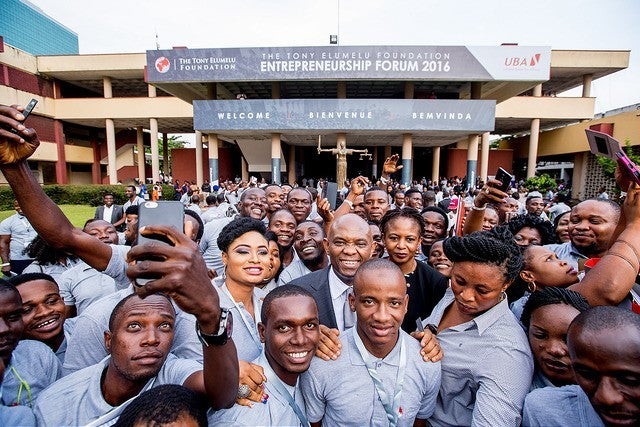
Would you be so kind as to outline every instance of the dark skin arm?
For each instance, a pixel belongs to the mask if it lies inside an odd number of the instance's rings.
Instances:
[[[172,242],[172,246],[157,241],[133,247],[128,254],[128,260],[131,264],[127,270],[128,277],[135,283],[136,278],[150,275],[158,278],[142,286],[136,286],[135,290],[141,298],[153,293],[161,292],[171,297],[182,310],[194,315],[202,332],[211,335],[217,334],[221,312],[218,295],[209,278],[205,262],[199,252],[198,245],[173,226],[145,226],[140,232],[147,237],[162,236]],[[236,349],[232,340],[228,340],[226,344],[221,346],[203,346],[203,370],[192,374],[183,385],[193,390],[207,395],[214,410],[231,407],[235,401],[239,380],[239,369]]]
[[[53,247],[78,256],[89,265],[99,271],[105,270],[111,257],[111,248],[106,244],[90,236],[72,225],[64,214],[52,200],[48,198],[33,176],[27,164],[26,159],[31,156],[38,146],[39,142],[36,132],[32,129],[28,129],[19,122],[24,118],[20,112],[23,107],[10,107],[0,105],[0,168],[12,189],[25,215],[38,234],[43,238]],[[11,133],[9,129],[17,129],[17,134]],[[46,211],[46,215],[41,214]]]
[[[474,207],[482,209],[489,203],[498,204],[504,203],[504,200],[508,197],[507,193],[502,191],[497,188],[501,183],[500,181],[494,179],[490,179],[483,187],[481,191],[474,200]],[[463,235],[467,235],[482,229],[482,224],[484,217],[484,210],[479,210],[471,209],[465,218],[463,230]]]
[[[623,214],[626,219],[624,229],[616,236],[617,240],[612,244],[610,248],[595,266],[585,276],[582,281],[569,287],[569,289],[579,292],[587,299],[592,306],[601,305],[617,305],[627,296],[634,283],[640,269],[640,241],[637,237],[640,232],[640,186],[633,184],[629,187],[623,207]]]
[[[2,263],[6,263],[10,262],[10,243],[11,235],[0,235],[0,256],[2,259]],[[2,272],[9,272],[12,268],[9,266],[2,267]]]

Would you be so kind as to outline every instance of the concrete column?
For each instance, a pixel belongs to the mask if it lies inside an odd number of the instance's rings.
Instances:
[[[143,141],[144,135],[142,126],[138,126],[136,129],[137,154],[138,172],[138,177],[142,182],[146,182],[145,159],[145,153]]]
[[[531,121],[530,135],[528,152],[527,165],[527,178],[535,176],[536,171],[537,157],[540,123],[540,118],[536,118]]]
[[[432,170],[432,175],[431,180],[437,183],[439,182],[440,173],[439,175],[440,165],[441,147],[437,146],[439,147],[433,147]]]
[[[68,179],[66,158],[65,149],[65,139],[62,122],[58,120],[54,120],[54,135],[56,146],[57,155],[57,159],[55,168],[56,172],[56,182],[59,184],[68,184]]]
[[[574,165],[572,177],[572,198],[582,200],[585,195],[585,189],[587,166],[587,162],[589,154],[588,152],[582,152],[580,153],[576,153],[574,157]]]
[[[92,176],[92,184],[102,184],[101,169],[100,163],[101,159],[99,144],[97,139],[96,130],[89,130],[89,136],[93,153]]]
[[[156,118],[150,118],[150,142],[151,146],[152,168],[152,178],[153,182],[159,181],[159,159],[158,136],[158,122]]]
[[[271,133],[271,164],[272,182],[277,184],[281,184],[281,135],[278,133]]]
[[[249,180],[249,176],[248,165],[244,157],[242,157],[241,164],[242,171],[241,172],[241,179],[246,182]]]
[[[296,147],[292,145],[291,144],[289,152],[288,169],[288,183],[291,184],[296,181],[296,157],[295,155],[296,151]]]
[[[412,134],[410,133],[403,134],[402,155],[402,183],[408,186],[411,184],[412,153]]]
[[[169,173],[169,153],[168,140],[168,136],[167,132],[162,134],[163,138],[163,172],[166,177]]]
[[[591,96],[591,89],[593,77],[593,74],[586,74],[584,75],[583,76],[583,80],[582,97],[586,98]]]
[[[112,90],[112,82],[110,77],[105,76],[104,78],[103,76],[103,92],[104,98],[111,98],[113,97]]]
[[[478,149],[479,141],[479,135],[469,135],[468,139],[467,158],[467,189],[475,187],[476,174],[477,168]]]
[[[487,181],[490,144],[489,140],[490,134],[489,132],[484,132],[481,137],[481,148],[480,171],[480,175],[481,179],[485,182]]]
[[[218,157],[218,139],[217,134],[208,134],[208,147],[209,169],[209,177],[211,185],[219,185],[219,180]]]
[[[113,119],[106,118],[105,121],[107,144],[108,168],[109,184],[113,185],[117,184],[118,179],[117,178],[116,151],[115,128]]]
[[[148,87],[148,97],[153,98],[155,98],[157,95],[157,91],[155,86],[149,84]]]
[[[105,119],[105,127],[107,142],[107,148],[108,168],[107,170],[110,184],[117,184],[116,150],[115,133],[115,127],[113,119]],[[112,82],[110,77],[106,76],[103,79],[103,92],[104,98],[113,98],[112,87]]]
[[[536,171],[537,157],[538,146],[540,125],[540,118],[534,118],[531,122],[530,135],[528,155],[527,164],[527,178],[535,176]],[[542,97],[542,84],[539,84],[534,87],[533,92],[534,97]]]
[[[203,148],[202,133],[199,131],[195,131],[196,155],[196,182],[199,188],[201,187],[204,181],[203,166]]]

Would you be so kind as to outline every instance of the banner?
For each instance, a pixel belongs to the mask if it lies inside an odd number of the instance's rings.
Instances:
[[[194,100],[194,129],[205,132],[254,130],[276,132],[291,130],[330,131],[352,131],[357,130],[380,131],[458,131],[481,132],[493,131],[495,122],[495,100],[417,100],[395,99],[280,99],[276,100]]]
[[[494,80],[511,81],[545,81],[549,79],[551,47],[507,46],[468,47],[462,46],[325,46],[321,47],[297,47],[147,50],[147,78],[149,83],[175,82],[185,83],[194,82],[317,80],[348,80],[359,79],[382,80],[396,79],[405,80],[488,81]]]

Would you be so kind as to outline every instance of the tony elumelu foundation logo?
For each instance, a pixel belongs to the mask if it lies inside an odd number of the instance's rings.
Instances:
[[[162,56],[155,61],[155,66],[156,70],[160,73],[165,73],[169,71],[170,67],[170,62],[166,57]]]

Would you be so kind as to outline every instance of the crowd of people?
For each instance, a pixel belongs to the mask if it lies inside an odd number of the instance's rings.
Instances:
[[[603,197],[571,203],[559,194],[504,192],[499,181],[489,180],[465,195],[463,179],[415,182],[406,188],[393,180],[401,168],[397,154],[387,158],[376,182],[360,175],[344,183],[335,205],[324,196],[325,180],[310,180],[297,186],[227,180],[215,185],[174,184],[184,208],[184,229],[158,224],[138,228],[139,205],[146,200],[135,186],[126,186],[127,205],[114,205],[114,194],[105,194],[104,203],[81,229],[75,228],[34,179],[26,162],[40,144],[34,130],[24,127],[20,107],[0,106],[0,169],[16,196],[16,214],[0,224],[0,252],[4,277],[0,285],[0,425],[98,425],[449,426],[560,426],[639,425],[640,417],[640,292],[636,283],[640,267],[640,187],[618,174],[617,183],[627,194],[622,205]],[[152,239],[138,245],[139,235]]]

